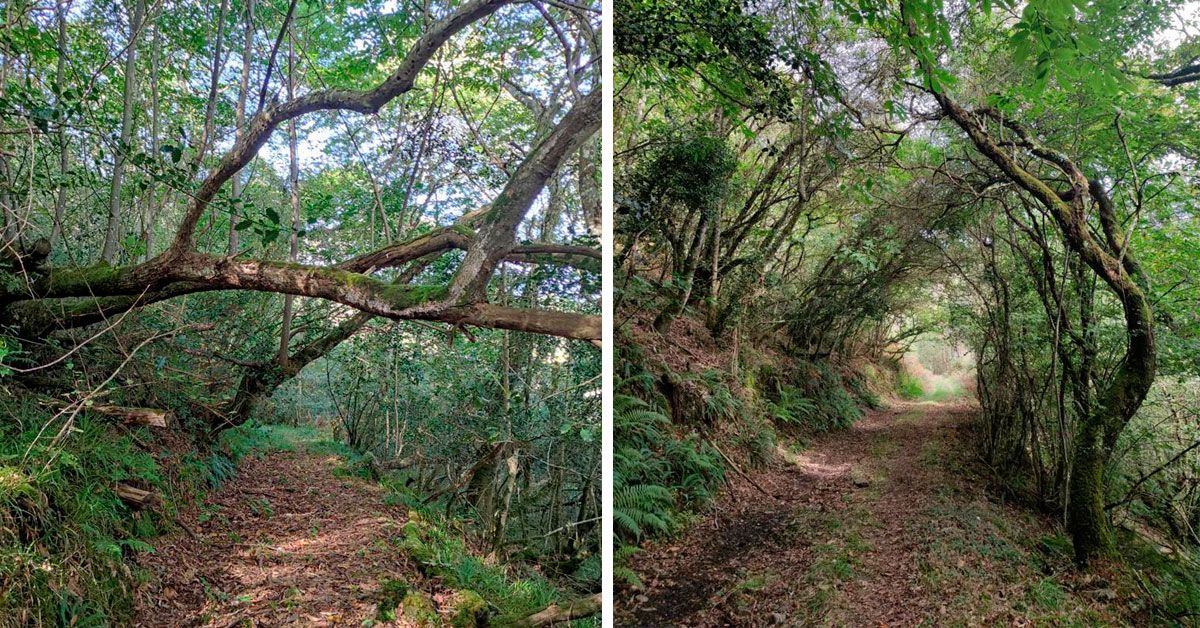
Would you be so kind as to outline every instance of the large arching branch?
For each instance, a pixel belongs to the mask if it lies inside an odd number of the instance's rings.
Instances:
[[[222,186],[250,162],[280,124],[308,113],[325,110],[348,110],[366,114],[376,113],[382,106],[411,89],[417,77],[440,47],[454,35],[469,25],[491,14],[513,0],[469,0],[449,16],[437,22],[415,43],[397,69],[381,84],[370,90],[322,90],[267,108],[252,119],[245,132],[202,183],[192,198],[174,241],[164,256],[173,257],[193,248],[193,236],[200,217]]]
[[[1115,231],[1116,219],[1107,190],[1094,179],[1089,180],[1073,160],[1039,145],[1030,134],[1021,129],[1015,144],[1037,158],[1056,165],[1069,177],[1073,188],[1068,201],[1040,178],[1025,168],[986,131],[981,115],[988,118],[988,113],[975,114],[958,105],[943,90],[933,94],[944,112],[967,134],[974,146],[1019,187],[1043,205],[1049,212],[1065,237],[1066,243],[1111,290],[1121,303],[1125,319],[1126,343],[1124,354],[1113,375],[1100,394],[1097,404],[1081,420],[1074,438],[1069,487],[1068,525],[1073,537],[1077,562],[1083,564],[1112,546],[1104,510],[1104,471],[1120,434],[1140,407],[1154,381],[1156,370],[1156,346],[1151,308],[1142,287],[1139,267],[1128,249],[1119,247]],[[1096,208],[1105,231],[1105,243],[1092,236],[1085,210],[1090,197]]]
[[[480,300],[487,283],[498,264],[513,248],[517,228],[555,169],[545,166],[550,163],[560,163],[599,129],[602,100],[601,89],[586,96],[567,113],[552,132],[531,152],[485,216],[475,241],[469,249],[450,286],[448,303]]]
[[[225,289],[219,286],[188,282],[167,284],[159,289],[136,295],[28,299],[11,304],[2,316],[16,324],[23,337],[41,337],[53,331],[82,327],[103,321],[126,311],[186,295]],[[451,227],[407,242],[393,245],[346,261],[336,267],[343,270],[364,273],[397,267],[407,262],[423,257],[422,253],[436,256],[451,250],[467,250],[472,239]],[[506,256],[505,261],[515,263],[564,265],[599,274],[600,251],[588,247],[539,243],[517,246]]]
[[[501,308],[487,304],[482,290],[500,260],[536,261],[548,259],[592,264],[598,254],[591,249],[550,244],[514,245],[515,231],[550,177],[572,151],[598,129],[601,100],[599,91],[579,102],[534,149],[483,215],[479,234],[471,238],[463,227],[447,228],[352,259],[332,268],[214,256],[187,250],[166,254],[144,264],[128,267],[51,268],[25,288],[2,294],[8,319],[19,319],[23,301],[67,298],[130,297],[127,307],[194,292],[230,289],[246,289],[320,298],[345,304],[365,312],[398,320],[418,318],[551,334],[580,340],[599,341],[599,317],[569,313]],[[450,286],[397,286],[363,274],[453,248],[464,248],[468,254]],[[468,277],[482,288],[466,300],[454,294],[455,285]],[[110,300],[97,304],[106,317],[124,304]],[[90,317],[86,302],[69,306],[74,313]],[[473,254],[488,263],[469,265]]]

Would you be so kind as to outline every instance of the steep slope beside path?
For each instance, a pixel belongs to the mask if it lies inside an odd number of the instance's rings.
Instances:
[[[198,510],[181,516],[183,524],[196,535],[178,534],[157,543],[156,550],[138,561],[155,575],[139,596],[138,624],[147,626],[230,625],[248,620],[261,625],[304,625],[357,624],[374,616],[384,578],[420,578],[401,550],[387,541],[404,522],[404,511],[383,505],[381,487],[355,478],[337,477],[331,472],[339,465],[338,457],[279,451],[241,464],[236,477],[209,498]]]

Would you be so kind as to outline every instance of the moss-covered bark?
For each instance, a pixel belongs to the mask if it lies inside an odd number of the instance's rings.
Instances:
[[[1109,554],[1112,548],[1112,536],[1105,516],[1103,474],[1109,456],[1100,438],[1101,434],[1096,425],[1084,425],[1074,444],[1072,459],[1072,473],[1069,487],[1068,528],[1072,536],[1077,562],[1085,563],[1093,558]]]
[[[1105,386],[1090,413],[1082,418],[1072,448],[1073,469],[1068,492],[1068,528],[1074,543],[1076,562],[1083,565],[1111,549],[1111,529],[1104,510],[1104,471],[1121,432],[1141,406],[1156,376],[1156,350],[1152,312],[1144,288],[1149,283],[1124,237],[1117,233],[1119,222],[1108,192],[1098,179],[1088,179],[1073,159],[1038,143],[1025,128],[988,107],[969,112],[943,92],[934,94],[943,111],[964,131],[978,150],[1025,192],[1042,204],[1053,218],[1068,245],[1121,302],[1126,326],[1126,349],[1115,373]],[[1010,147],[1001,147],[991,136],[986,125],[990,122],[1015,135],[1010,144],[1032,159],[1049,165],[1066,176],[1070,193],[1062,193],[1017,161]],[[1104,230],[1103,240],[1094,236],[1087,216],[1094,209]]]

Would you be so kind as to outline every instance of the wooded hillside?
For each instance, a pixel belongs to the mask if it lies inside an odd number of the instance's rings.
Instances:
[[[599,4],[479,0],[447,4],[233,0],[216,2],[35,0],[5,3],[0,34],[0,206],[3,210],[0,345],[0,624],[214,622],[248,616],[275,624],[331,613],[375,621],[515,621],[557,602],[574,603],[599,590],[600,153]],[[263,564],[242,573],[237,543],[187,572],[185,564],[255,529],[273,549],[310,529],[334,549],[371,514],[378,543],[342,549],[321,560],[351,583],[267,576],[274,584],[255,589]],[[289,476],[336,487],[332,474],[347,476],[345,511],[329,520],[323,500],[287,499]],[[263,478],[239,478],[237,464],[263,456]],[[310,557],[283,552],[277,572]]]
[[[617,419],[617,511],[626,580],[639,587],[637,545],[686,530],[692,512],[727,508],[739,485],[786,482],[745,468],[788,464],[772,444],[803,449],[812,437],[846,457],[848,443],[867,437],[855,427],[843,438],[815,435],[848,428],[871,406],[908,395],[937,401],[933,384],[948,381],[919,363],[920,348],[938,344],[968,357],[954,386],[979,402],[969,422],[979,492],[995,487],[1045,517],[1044,529],[1065,531],[1075,564],[1105,572],[1113,561],[1154,575],[1129,588],[1137,598],[1115,616],[1185,621],[1196,612],[1200,432],[1196,428],[1200,367],[1198,169],[1197,11],[1190,3],[1036,2],[763,4],[627,1],[616,3],[617,329],[626,420]],[[629,595],[629,616],[703,625],[745,620],[736,600],[770,610],[775,598],[725,593],[706,615],[659,615],[681,592],[660,590],[671,573],[656,565],[648,601]],[[805,610],[807,621],[860,621],[852,595],[840,611]],[[1034,615],[980,604],[984,624]],[[682,570],[728,573],[720,558],[699,558]],[[930,616],[897,611],[870,620],[905,625]],[[780,585],[778,604],[787,607],[810,592]],[[930,409],[930,441],[942,443],[943,414]],[[672,554],[651,541],[649,564]],[[746,517],[790,519],[783,508]],[[811,463],[809,484],[821,483],[823,466]],[[877,463],[888,470],[908,464],[899,457]],[[881,565],[919,559],[873,556]],[[893,442],[911,437],[897,420]],[[868,411],[872,431],[887,423]],[[700,525],[725,526],[719,513]]]

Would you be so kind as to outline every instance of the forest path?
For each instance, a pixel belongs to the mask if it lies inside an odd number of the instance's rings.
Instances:
[[[200,506],[178,516],[188,532],[160,539],[154,551],[138,559],[153,575],[138,596],[137,624],[142,626],[253,625],[356,625],[375,616],[384,579],[397,578],[409,583],[421,579],[401,548],[390,542],[405,521],[405,510],[384,505],[382,486],[358,478],[335,475],[343,460],[336,455],[280,451],[242,460],[235,477],[209,495]]]
[[[840,626],[1017,625],[1055,621],[1076,612],[1104,624],[1108,617],[1089,600],[1086,581],[1068,593],[1057,581],[1042,577],[1068,558],[1065,552],[1047,559],[1037,547],[1048,543],[1044,523],[1021,509],[992,501],[980,485],[971,483],[969,444],[960,433],[977,407],[965,403],[903,402],[867,415],[848,430],[817,436],[800,454],[781,450],[782,462],[753,473],[753,480],[774,498],[739,477],[718,499],[712,512],[677,538],[648,547],[633,559],[646,590],[621,590],[617,597],[617,626],[696,626],[831,625]]]

